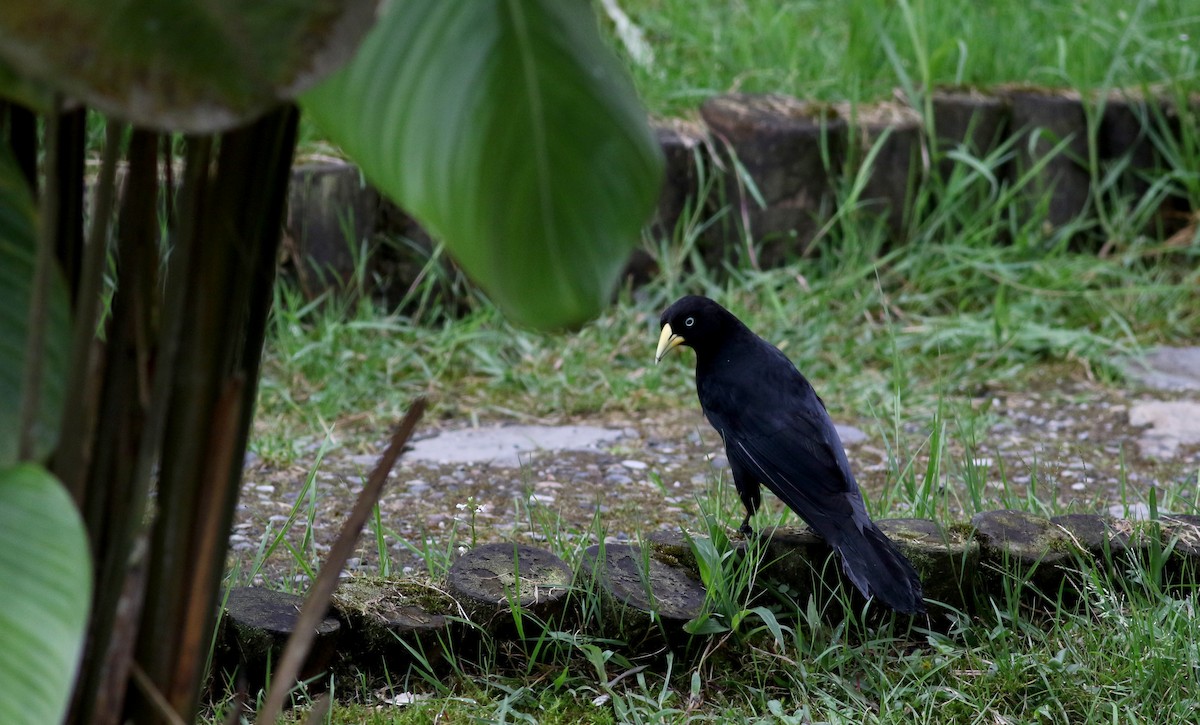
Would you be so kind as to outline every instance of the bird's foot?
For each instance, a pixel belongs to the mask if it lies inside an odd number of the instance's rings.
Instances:
[[[750,525],[748,519],[741,524],[738,530],[742,535],[744,537],[748,539],[753,537],[755,533],[753,528]]]

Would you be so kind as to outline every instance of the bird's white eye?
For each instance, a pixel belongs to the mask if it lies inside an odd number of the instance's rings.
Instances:
[[[690,317],[686,318],[685,323],[684,323],[686,327],[691,327],[694,325],[695,321],[693,317]]]

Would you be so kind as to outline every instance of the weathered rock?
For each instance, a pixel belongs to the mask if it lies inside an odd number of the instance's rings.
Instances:
[[[1123,164],[1125,168],[1120,175],[1118,193],[1123,192],[1137,201],[1150,189],[1150,180],[1146,177],[1162,165],[1162,159],[1155,147],[1152,136],[1156,118],[1163,118],[1165,112],[1157,99],[1147,99],[1135,92],[1120,90],[1111,93],[1096,102],[1104,104],[1097,130],[1096,147],[1100,161],[1110,164]]]
[[[659,238],[668,239],[674,238],[676,226],[685,212],[694,210],[696,204],[705,202],[700,185],[701,165],[710,166],[711,162],[706,160],[707,153],[704,141],[704,127],[697,123],[676,118],[651,123],[666,162],[663,186],[651,225],[652,233]]]
[[[869,436],[862,430],[854,426],[847,424],[834,423],[835,428],[841,441],[844,446],[848,447],[860,444],[868,440]]]
[[[683,631],[682,626],[702,613],[705,600],[705,589],[686,569],[669,565],[637,546],[612,544],[591,546],[585,551],[581,564],[581,574],[591,582],[597,594],[595,601],[598,605],[596,620],[601,635],[621,639],[632,647],[644,647],[664,642],[674,645],[686,643],[690,636]]]
[[[924,134],[921,116],[909,107],[892,102],[864,105],[836,104],[837,111],[851,125],[846,175],[866,174],[866,180],[858,202],[863,210],[885,220],[893,242],[903,241],[906,219],[915,192],[923,176]],[[870,169],[863,168],[872,150],[876,154]]]
[[[451,255],[445,253],[439,242],[413,217],[385,196],[381,196],[376,226],[376,244],[372,247],[371,271],[372,295],[388,307],[395,307],[398,312],[419,316],[430,307],[435,307],[452,317],[468,313],[474,306],[478,288],[467,276]]]
[[[1139,383],[1148,387],[1166,390],[1200,390],[1200,346],[1192,347],[1175,347],[1159,346],[1149,350],[1141,357],[1127,359],[1124,363],[1125,372]]]
[[[488,463],[499,466],[518,467],[539,453],[568,450],[596,450],[622,436],[622,431],[592,426],[571,426],[512,425],[508,426],[488,426],[450,431],[414,442],[404,458],[409,461],[420,460],[441,463]]]
[[[397,580],[378,577],[358,577],[343,580],[333,596],[333,606],[343,624],[342,645],[343,658],[371,676],[404,677],[414,665],[433,671],[439,669],[454,642],[462,634],[451,627],[446,615],[458,615],[457,605],[447,594],[427,583],[415,580]]]
[[[1134,404],[1129,411],[1129,423],[1134,426],[1149,426],[1138,442],[1142,457],[1168,459],[1176,456],[1181,446],[1200,444],[1200,403],[1185,401],[1148,401]]]
[[[340,161],[331,160],[296,165],[289,190],[285,240],[283,246],[302,289],[307,297],[314,298],[330,287],[337,289],[350,282],[355,271],[355,259],[361,242],[374,232],[380,201],[378,193],[364,181],[361,172],[356,166]]]
[[[946,155],[951,151],[959,150],[979,159],[987,158],[999,145],[1008,126],[1011,114],[1011,109],[1006,99],[969,88],[943,88],[934,92],[930,99],[933,117],[933,128],[929,130],[935,141],[939,160],[938,169],[943,179],[951,178],[957,164],[962,163]]]
[[[686,534],[678,530],[658,530],[647,535],[643,542],[653,556],[669,566],[682,568],[690,572],[699,580],[700,570],[692,542],[699,541],[707,542],[709,537],[698,534]],[[739,557],[745,554],[748,543],[743,539],[729,541],[729,545]]]
[[[1010,591],[1023,591],[1025,583],[1031,583],[1044,594],[1052,599],[1059,593],[1066,568],[1071,566],[1074,558],[1074,544],[1063,530],[1045,518],[1028,512],[1013,510],[980,512],[970,519],[980,546],[982,580],[988,592],[999,597]]]
[[[970,535],[970,531],[961,527],[944,528],[934,521],[925,519],[881,519],[876,522],[879,527],[897,546],[913,565],[922,581],[924,596],[928,602],[939,602],[959,611],[969,612],[973,609],[979,573],[980,546]]]
[[[819,611],[830,610],[830,618],[839,618],[842,612],[841,607],[829,607],[841,597],[849,596],[855,604],[861,604],[861,596],[842,572],[840,563],[828,543],[808,527],[781,527],[770,532],[765,547],[761,573],[769,580],[786,586],[785,593],[802,607],[806,607],[811,598]]]
[[[688,537],[680,530],[657,530],[645,536],[643,542],[652,556],[670,566],[687,570],[697,577],[699,576],[699,566],[696,560],[695,554]]]
[[[1171,514],[1160,517],[1161,540],[1164,547],[1169,547],[1170,555],[1164,568],[1164,577],[1168,584],[1192,587],[1200,581],[1200,516],[1187,514]]]
[[[848,127],[832,108],[776,94],[726,94],[707,99],[700,108],[701,115],[713,136],[716,148],[726,168],[725,191],[736,227],[725,241],[728,247],[721,252],[733,250],[741,254],[744,238],[758,245],[757,259],[746,260],[764,268],[778,265],[805,252],[830,213],[834,202],[831,180],[842,170]],[[762,197],[763,209],[735,170],[740,165]]]
[[[498,639],[519,639],[536,635],[544,625],[559,625],[574,578],[571,568],[553,553],[529,546],[511,543],[484,544],[470,550],[457,559],[447,574],[447,591],[461,606],[470,620]]]
[[[244,683],[248,692],[252,694],[264,688],[268,674],[281,656],[288,638],[292,633],[304,601],[303,597],[258,587],[239,587],[230,590],[227,596],[219,641],[215,655],[215,668],[232,676],[236,671],[236,677]],[[298,681],[312,680],[328,669],[333,662],[337,650],[341,625],[335,617],[330,616],[323,619],[317,628],[310,651],[299,673]]]
[[[1113,561],[1123,557],[1130,547],[1132,527],[1128,521],[1101,515],[1085,514],[1067,514],[1053,517],[1049,521],[1063,529],[1073,542],[1076,549],[1085,553],[1098,565],[1112,566]]]
[[[1086,210],[1090,197],[1091,176],[1086,165],[1088,157],[1087,120],[1080,95],[1074,90],[1018,87],[1006,91],[1012,110],[1012,128],[1017,137],[1015,170],[1018,180],[1032,173],[1033,177],[1027,188],[1028,206],[1032,212],[1049,195],[1046,219],[1052,226],[1062,226],[1077,218]]]

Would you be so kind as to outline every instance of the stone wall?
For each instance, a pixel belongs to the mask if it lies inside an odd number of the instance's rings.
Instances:
[[[992,184],[1008,183],[1021,215],[1042,214],[1051,228],[1073,225],[1082,230],[1095,216],[1093,183],[1103,183],[1105,196],[1141,197],[1166,166],[1163,151],[1199,133],[1200,98],[1181,109],[1176,100],[1117,90],[1101,98],[1063,89],[1007,86],[984,91],[966,88],[940,88],[915,108],[904,99],[863,105],[813,103],[775,94],[727,94],[707,99],[699,110],[700,121],[668,120],[653,123],[667,163],[665,181],[650,229],[658,237],[669,237],[684,214],[696,209],[711,215],[726,204],[730,210],[696,242],[710,269],[731,258],[758,267],[776,266],[806,255],[842,202],[852,202],[854,214],[877,218],[892,245],[904,243],[919,210],[914,205],[917,188],[937,177],[933,188],[947,188],[953,178],[986,167]],[[358,269],[374,287],[370,292],[396,303],[427,268],[434,244],[418,223],[371,188],[354,165],[326,157],[294,167],[285,247],[292,271],[311,296],[347,283]],[[1185,199],[1168,196],[1156,211],[1150,232],[1167,239],[1194,219]],[[655,277],[654,259],[637,249],[627,264],[627,277],[636,286]],[[465,294],[465,285],[450,262],[441,259],[437,264],[445,297]],[[857,195],[846,196],[856,177],[861,181]],[[1091,139],[1098,173],[1090,173]],[[399,244],[380,244],[380,239],[405,240]]]

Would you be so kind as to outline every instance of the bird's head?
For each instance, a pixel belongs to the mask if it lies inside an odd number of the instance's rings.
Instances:
[[[656,365],[672,349],[681,345],[691,347],[700,354],[717,347],[727,336],[731,327],[738,324],[736,318],[727,310],[711,299],[701,296],[689,295],[679,299],[663,312],[660,319],[662,326],[655,357]]]

